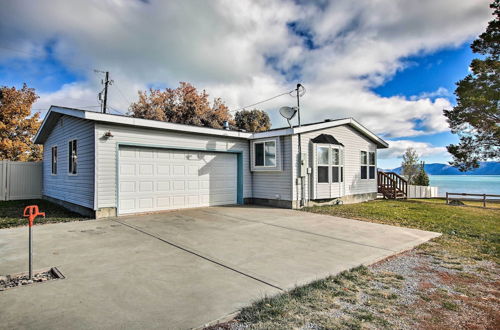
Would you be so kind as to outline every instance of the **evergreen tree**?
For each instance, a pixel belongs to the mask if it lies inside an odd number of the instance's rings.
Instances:
[[[457,99],[457,105],[451,110],[443,110],[452,132],[459,135],[460,140],[459,144],[452,144],[447,147],[448,152],[453,155],[453,160],[450,164],[456,166],[462,171],[479,167],[479,161],[486,160],[500,160],[500,114],[499,110],[500,100],[500,0],[494,0],[490,6],[494,11],[495,18],[489,22],[487,29],[471,45],[473,52],[484,55],[484,59],[474,59],[470,66],[471,73],[458,83],[455,92]]]
[[[429,186],[429,178],[426,172],[425,171],[425,163],[423,162],[421,162],[420,167],[420,169],[416,176],[414,177],[413,182],[412,184],[422,186]]]

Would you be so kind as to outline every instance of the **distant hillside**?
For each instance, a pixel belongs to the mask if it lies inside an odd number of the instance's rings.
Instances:
[[[480,162],[480,167],[474,170],[466,172],[461,172],[456,168],[452,166],[445,164],[437,163],[425,164],[425,171],[430,175],[500,175],[500,162]],[[401,173],[401,167],[397,167],[399,168],[383,170],[386,171],[390,171],[395,172],[399,174]]]

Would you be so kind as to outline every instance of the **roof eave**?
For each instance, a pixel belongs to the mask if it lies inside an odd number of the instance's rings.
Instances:
[[[256,139],[279,136],[292,135],[318,130],[345,125],[350,125],[356,129],[375,143],[379,149],[388,148],[388,143],[383,140],[362,125],[353,118],[348,118],[334,121],[324,122],[313,125],[303,126],[301,127],[285,128],[281,130],[254,133],[250,139]]]

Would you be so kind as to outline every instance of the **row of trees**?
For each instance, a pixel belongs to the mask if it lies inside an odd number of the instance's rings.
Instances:
[[[232,126],[246,131],[255,132],[268,130],[271,126],[271,122],[268,114],[264,111],[256,109],[252,110],[242,110],[235,113],[234,119],[229,109],[220,98],[215,98],[211,104],[209,100],[209,94],[204,90],[199,92],[191,83],[181,82],[179,87],[174,89],[168,88],[164,90],[150,88],[149,91],[138,91],[138,100],[130,105],[128,114],[134,117],[207,127],[218,128],[222,128],[225,120]]]

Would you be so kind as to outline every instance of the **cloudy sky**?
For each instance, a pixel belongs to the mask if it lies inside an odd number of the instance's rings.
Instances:
[[[446,162],[449,158],[444,146],[457,140],[449,131],[441,111],[454,105],[454,83],[467,74],[470,61],[474,56],[469,49],[470,41],[483,31],[491,17],[488,0],[380,0],[284,1],[216,0],[212,1],[108,0],[1,0],[0,21],[0,85],[21,87],[24,81],[41,96],[34,108],[44,113],[51,104],[98,110],[97,94],[101,89],[101,75],[93,69],[110,71],[114,84],[110,89],[110,105],[115,113],[126,112],[129,104],[136,99],[137,90],[153,87],[157,88],[176,87],[180,81],[190,82],[214,97],[221,97],[231,109],[237,109],[292,89],[298,81],[308,89],[301,102],[303,123],[332,118],[353,117],[390,142],[391,148],[380,154],[379,166],[389,168],[398,166],[403,150],[411,145],[429,162]],[[294,105],[294,99],[286,95],[259,106],[270,113],[275,128],[286,125],[276,110],[282,105]]]

